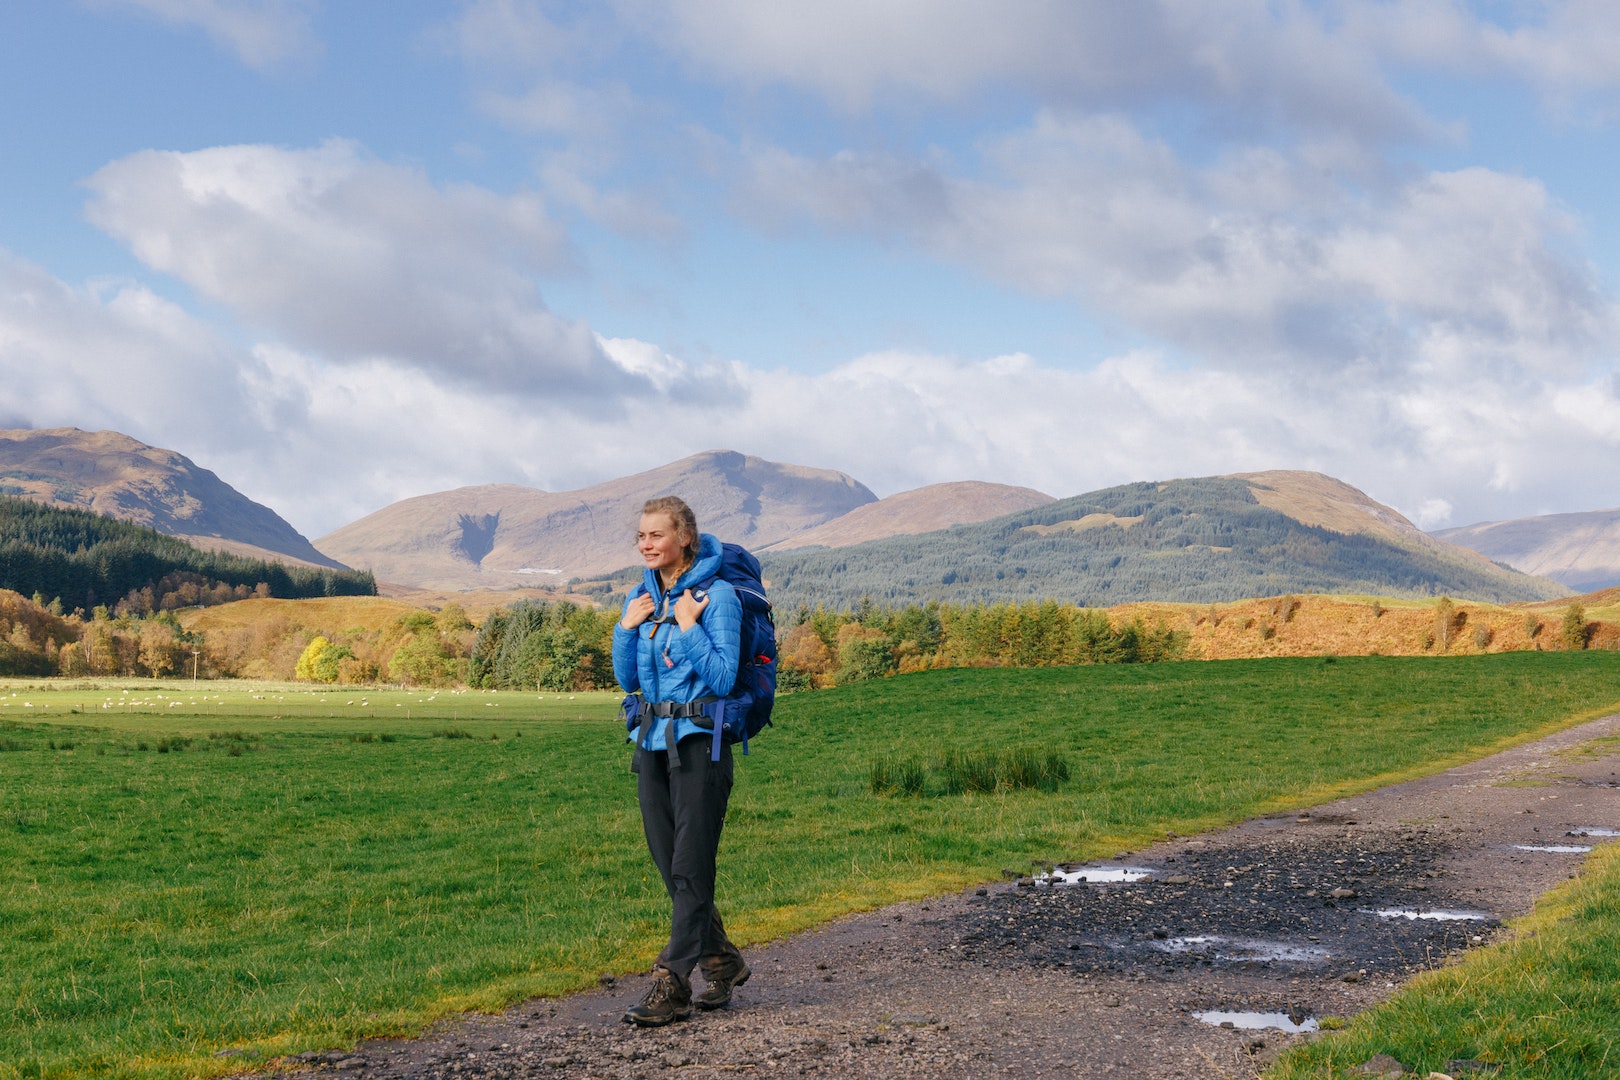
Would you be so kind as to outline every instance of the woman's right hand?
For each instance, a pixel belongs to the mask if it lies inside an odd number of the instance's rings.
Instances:
[[[644,592],[631,599],[626,606],[624,614],[620,621],[620,626],[627,630],[633,630],[653,616],[655,609],[655,603],[651,595]]]

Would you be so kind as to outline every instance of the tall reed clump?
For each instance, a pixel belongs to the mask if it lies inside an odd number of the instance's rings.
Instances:
[[[898,755],[886,755],[872,762],[870,773],[870,790],[874,794],[921,795],[926,785],[927,770],[920,760],[913,758],[903,758]]]
[[[870,791],[881,795],[902,795],[986,793],[1034,790],[1053,792],[1071,776],[1067,758],[1057,750],[1028,747],[1018,747],[1004,751],[988,750],[966,751],[949,748],[928,767],[920,758],[889,754],[874,760],[870,770]]]

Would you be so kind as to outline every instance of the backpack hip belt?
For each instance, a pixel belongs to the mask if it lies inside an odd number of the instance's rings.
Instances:
[[[655,718],[665,721],[665,734],[667,766],[671,771],[682,767],[675,734],[676,719],[691,719],[701,727],[710,726],[698,722],[698,718],[710,717],[706,707],[719,700],[711,695],[688,702],[649,701],[642,697],[636,705],[637,733],[635,737],[638,750],[644,749]],[[639,753],[633,765],[633,771],[639,768]]]

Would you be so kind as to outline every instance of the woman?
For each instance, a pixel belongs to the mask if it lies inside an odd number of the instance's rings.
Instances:
[[[723,555],[719,540],[698,530],[693,511],[678,497],[661,497],[644,504],[636,542],[646,568],[643,583],[631,591],[614,632],[613,655],[615,677],[628,693],[640,695],[634,764],[645,837],[672,903],[671,936],[653,969],[654,983],[642,1002],[626,1011],[625,1022],[654,1027],[690,1017],[694,1004],[689,976],[694,967],[700,967],[707,987],[694,1005],[705,1010],[723,1007],[751,972],[727,936],[714,903],[717,851],[733,777],[731,746],[722,744],[718,761],[710,761],[711,729],[700,727],[702,703],[728,695],[737,676],[742,609],[734,589],[715,577]]]

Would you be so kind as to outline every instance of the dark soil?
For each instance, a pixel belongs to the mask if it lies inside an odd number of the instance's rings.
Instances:
[[[1194,1015],[1207,1010],[1277,1013],[1293,1018],[1346,1017],[1386,997],[1412,974],[1504,934],[1501,921],[1525,913],[1544,889],[1578,872],[1583,855],[1520,848],[1605,842],[1566,835],[1586,827],[1620,829],[1620,759],[1589,740],[1620,733],[1619,715],[1433,777],[1188,840],[1175,838],[1112,863],[1154,871],[1135,884],[1042,884],[1041,871],[945,897],[854,916],[815,932],[746,951],[754,975],[728,1009],[655,1031],[628,1028],[619,1017],[646,990],[647,978],[605,979],[599,990],[561,1000],[532,1001],[501,1016],[466,1019],[417,1039],[377,1042],[284,1062],[302,1073],[362,1078],[674,1077],[787,1076],[944,1078],[985,1076],[1252,1077],[1288,1043],[1312,1035],[1216,1026]],[[1389,909],[1478,913],[1483,918],[1446,920],[1379,915]]]

